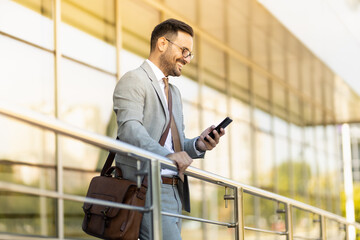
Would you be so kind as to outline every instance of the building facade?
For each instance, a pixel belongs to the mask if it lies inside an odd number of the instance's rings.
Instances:
[[[204,160],[195,160],[193,165],[201,169],[298,200],[340,215],[340,196],[343,182],[341,172],[342,158],[340,149],[341,131],[337,124],[360,121],[360,113],[353,111],[360,98],[319,59],[315,56],[255,0],[185,0],[181,1],[157,0],[0,0],[0,100],[56,118],[64,122],[86,130],[113,137],[117,128],[112,106],[112,94],[117,81],[124,73],[139,66],[149,53],[150,37],[153,27],[166,18],[178,18],[192,25],[195,31],[194,46],[195,58],[185,67],[182,77],[170,79],[182,92],[187,137],[195,137],[204,129],[228,116],[234,120],[218,147],[207,154]],[[0,115],[0,180],[51,190],[62,187],[63,193],[85,195],[89,181],[101,167],[106,157],[106,151],[13,120]],[[51,237],[58,235],[56,225],[57,204],[54,199],[0,192],[0,232],[4,233]],[[221,220],[230,218],[231,209],[223,209],[223,190],[192,179],[191,188],[193,209],[192,216]],[[278,206],[250,196],[245,202],[248,211],[245,220],[248,226],[261,226],[270,229],[282,228],[283,220],[275,213]],[[234,233],[230,229],[183,221],[183,239],[231,239]],[[87,238],[81,230],[82,212],[80,203],[64,201],[64,237],[69,238]],[[318,235],[316,217],[299,209],[295,231],[310,237]],[[335,225],[329,236],[344,237],[342,230]],[[249,231],[248,239],[266,239],[266,234],[255,235]]]

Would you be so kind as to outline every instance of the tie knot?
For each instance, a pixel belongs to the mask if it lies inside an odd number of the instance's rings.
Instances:
[[[163,77],[165,78],[162,78],[166,87],[168,86],[168,77]]]

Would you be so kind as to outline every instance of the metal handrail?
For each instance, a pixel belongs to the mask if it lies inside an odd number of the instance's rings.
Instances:
[[[120,141],[115,140],[105,136],[87,131],[67,124],[55,118],[48,116],[13,105],[0,102],[0,114],[15,119],[52,131],[59,134],[64,135],[101,148],[119,152],[127,152],[129,155],[138,159],[150,160],[152,162],[158,162],[174,169],[177,167],[168,159],[159,155],[155,154]],[[237,189],[242,189],[241,194],[246,193],[284,203],[291,208],[292,206],[315,213],[343,224],[351,225],[360,230],[360,223],[354,222],[349,222],[344,218],[335,214],[326,211],[292,199],[251,186],[237,182],[233,180],[190,166],[186,172],[187,175],[212,183]],[[238,223],[224,223],[181,215],[175,215],[171,213],[161,212],[161,214],[167,215],[171,215],[183,218],[211,223],[227,226],[234,226]],[[244,229],[251,230],[258,230],[256,229],[243,226],[242,232]],[[59,195],[56,197],[70,197],[70,195]],[[279,234],[288,234],[288,232],[279,232]],[[0,184],[0,188],[2,188],[4,184]],[[268,231],[259,229],[258,231]],[[83,197],[80,201],[84,201]]]

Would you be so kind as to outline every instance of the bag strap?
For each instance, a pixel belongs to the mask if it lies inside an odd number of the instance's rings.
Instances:
[[[172,114],[172,99],[171,92],[169,89],[168,111],[169,109],[170,119],[170,120],[166,128],[159,141],[159,143],[161,146],[165,146],[164,145],[170,129],[171,118],[173,117]],[[107,158],[105,162],[101,171],[101,176],[105,176],[106,173],[109,168],[111,167],[115,157],[116,153],[116,152],[109,151],[108,157]],[[118,136],[115,140],[119,140]],[[147,178],[145,176],[144,180],[146,179],[147,182]]]
[[[116,152],[109,151],[109,152],[108,156],[105,162],[101,171],[101,176],[105,176],[105,174],[110,167],[111,167],[115,157],[116,153]],[[118,136],[116,139],[117,140],[119,140]]]

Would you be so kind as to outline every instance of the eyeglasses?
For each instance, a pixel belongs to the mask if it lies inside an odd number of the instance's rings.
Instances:
[[[182,51],[182,56],[185,58],[190,57],[190,60],[193,59],[194,55],[191,51],[190,53],[190,50],[185,47],[182,47],[166,38],[165,38],[167,41],[175,45],[181,49]]]

